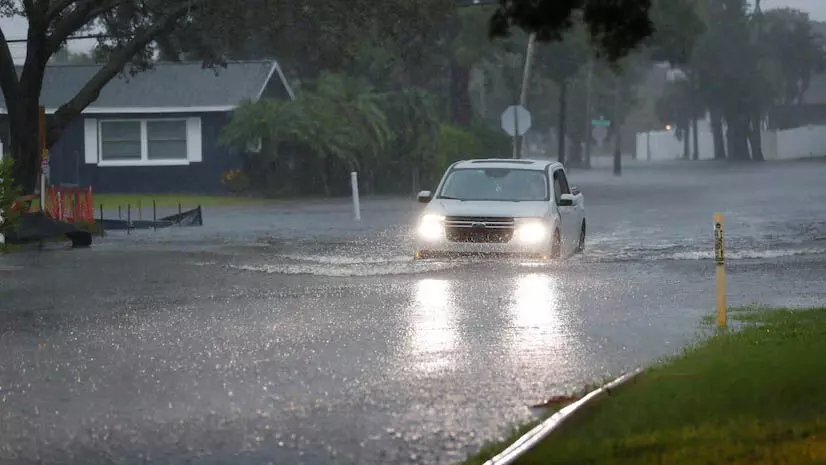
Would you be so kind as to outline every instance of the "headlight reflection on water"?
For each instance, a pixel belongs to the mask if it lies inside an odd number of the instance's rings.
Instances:
[[[543,274],[528,274],[520,276],[516,279],[511,309],[511,313],[513,320],[513,353],[520,357],[525,356],[531,357],[533,352],[538,352],[546,356],[561,352],[556,349],[565,345],[566,334],[565,327],[566,323],[562,315],[560,299],[559,284],[556,276]]]
[[[422,371],[436,371],[447,368],[453,363],[454,354],[453,350],[456,343],[456,331],[454,318],[456,311],[455,304],[448,280],[424,279],[416,282],[415,301],[412,310],[412,327],[411,350],[415,366]]]

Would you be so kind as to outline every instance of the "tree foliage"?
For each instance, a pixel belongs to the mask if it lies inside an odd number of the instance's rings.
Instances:
[[[652,60],[656,62],[662,61],[680,67],[688,65],[692,60],[697,40],[706,32],[707,26],[701,16],[700,3],[696,0],[656,0],[651,12],[651,19],[654,25],[654,31],[652,35],[645,43],[649,50]]]
[[[3,218],[0,221],[0,234],[4,235],[15,229],[19,219],[19,212],[13,211],[11,208],[19,196],[19,190],[15,184],[12,176],[14,160],[8,156],[4,156],[0,162],[0,216]]]
[[[244,104],[236,112],[223,134],[224,143],[242,148],[254,139],[262,138],[271,149],[264,156],[274,158],[284,157],[279,148],[286,145],[323,171],[331,166],[341,166],[349,170],[360,170],[400,161],[426,163],[434,151],[439,121],[432,95],[413,89],[395,92],[380,92],[365,80],[332,73],[323,73],[313,87],[302,92],[296,100],[291,102],[268,100]],[[393,158],[393,153],[404,153],[405,159]],[[331,187],[325,178],[322,183],[326,191]]]
[[[785,8],[766,11],[764,16],[761,41],[760,45],[765,57],[775,65],[776,91],[781,104],[796,104],[803,103],[803,96],[808,89],[814,73],[823,69],[826,64],[826,56],[824,52],[824,38],[813,31],[811,21],[806,13],[794,9]]]
[[[626,55],[654,33],[654,28],[650,18],[651,0],[500,0],[500,5],[490,20],[490,36],[495,37],[507,37],[514,26],[537,35],[537,40],[541,42],[557,42],[562,40],[564,33],[573,27],[580,17],[590,36],[597,46],[598,54],[613,62]]]
[[[391,135],[386,116],[380,107],[382,98],[365,80],[334,74],[323,74],[318,80],[314,89],[301,94],[300,98],[293,102],[278,100],[263,100],[259,102],[243,104],[236,112],[224,134],[226,142],[246,144],[257,138],[263,138],[272,143],[292,142],[307,147],[313,154],[321,159],[333,158],[345,164],[351,169],[358,169],[362,161],[374,159],[386,148]]]

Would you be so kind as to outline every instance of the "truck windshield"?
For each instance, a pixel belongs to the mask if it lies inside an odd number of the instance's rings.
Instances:
[[[534,170],[499,168],[489,169],[456,169],[449,174],[437,198],[470,201],[548,201],[548,183],[546,171]]]

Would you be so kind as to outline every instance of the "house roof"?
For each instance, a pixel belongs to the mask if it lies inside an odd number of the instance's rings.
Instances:
[[[226,67],[204,68],[201,63],[156,63],[152,69],[141,72],[135,76],[120,75],[111,80],[101,91],[99,97],[83,113],[132,113],[230,111],[245,99],[255,100],[261,97],[271,80],[280,81],[281,93],[292,99],[294,95],[277,62],[273,60],[257,61],[229,62]],[[102,65],[50,65],[46,69],[40,103],[50,112],[70,100],[97,71]],[[5,102],[0,95],[0,106],[5,107]]]

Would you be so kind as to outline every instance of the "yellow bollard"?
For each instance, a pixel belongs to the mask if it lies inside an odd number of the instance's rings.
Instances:
[[[724,234],[723,215],[715,212],[714,217],[715,259],[716,265],[716,281],[717,303],[717,324],[719,328],[725,328],[727,324],[726,305],[726,277],[724,247]]]

